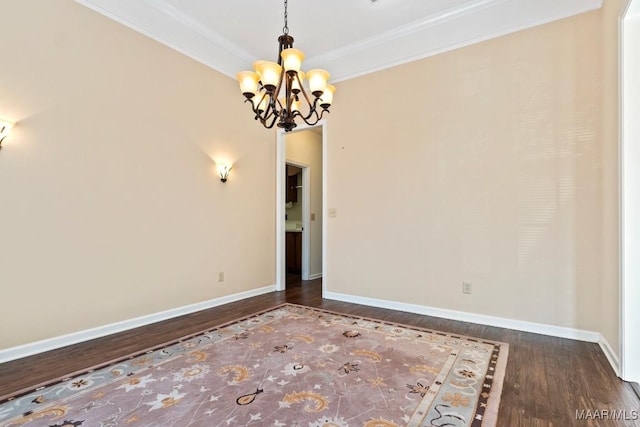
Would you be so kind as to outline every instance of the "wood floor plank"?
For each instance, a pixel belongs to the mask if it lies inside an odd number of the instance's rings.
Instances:
[[[397,311],[323,299],[321,295],[321,280],[302,282],[297,276],[288,277],[287,291],[274,292],[86,342],[9,362],[0,365],[0,395],[8,394],[37,384],[141,351],[286,302],[304,305],[447,332],[510,343],[509,357],[500,407],[498,426],[503,427],[543,426],[548,427],[585,426],[640,426],[640,420],[576,420],[576,410],[626,410],[629,417],[640,410],[640,402],[631,385],[618,379],[597,344],[570,340],[413,314]]]

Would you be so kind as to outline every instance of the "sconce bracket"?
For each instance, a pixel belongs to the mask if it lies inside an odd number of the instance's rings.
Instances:
[[[14,125],[14,124],[15,123],[0,119],[0,151],[2,148],[2,143],[7,136]]]

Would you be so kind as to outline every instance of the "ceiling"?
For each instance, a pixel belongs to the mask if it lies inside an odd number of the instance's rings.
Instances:
[[[324,0],[288,0],[288,31],[295,39],[294,45],[306,53],[303,69],[322,68],[329,70],[334,82],[344,80],[527,28],[602,7],[603,0]],[[283,0],[75,0],[233,78],[238,71],[252,69],[253,60],[261,59],[275,61],[278,49],[277,40],[284,26]]]
[[[640,0],[632,0],[629,5],[628,8],[627,12],[626,17],[631,18],[635,18],[633,19],[640,17]]]

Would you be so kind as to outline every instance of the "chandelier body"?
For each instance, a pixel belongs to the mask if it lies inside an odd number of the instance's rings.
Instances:
[[[326,71],[321,69],[313,69],[305,73],[300,70],[304,57],[304,53],[293,47],[294,38],[288,34],[287,17],[287,0],[285,0],[285,24],[282,35],[278,38],[279,48],[277,63],[268,61],[256,61],[253,65],[255,71],[241,71],[237,76],[245,101],[250,104],[255,117],[264,127],[270,129],[276,124],[287,132],[293,130],[297,125],[294,119],[299,118],[309,125],[315,125],[329,109],[332,103],[335,87],[327,83],[330,74]],[[304,81],[308,82],[308,90],[304,86]]]

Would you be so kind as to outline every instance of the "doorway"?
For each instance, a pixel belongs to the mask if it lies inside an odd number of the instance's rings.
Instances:
[[[640,124],[637,119],[640,114],[640,84],[637,78],[640,73],[640,53],[637,48],[640,41],[640,0],[631,0],[623,16],[621,27],[621,111],[620,142],[621,182],[621,285],[621,378],[627,381],[640,382],[640,264],[638,260],[640,256],[640,171],[637,166],[640,162]]]
[[[322,278],[325,290],[324,264],[326,249],[325,209],[326,193],[326,124],[323,119],[317,126],[300,126],[293,131],[286,133],[280,129],[277,134],[277,182],[276,213],[277,217],[276,232],[276,290],[284,290],[287,285],[287,272],[292,273],[291,265],[298,250],[295,246],[300,245],[300,273],[297,283]]]

